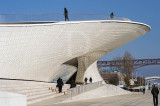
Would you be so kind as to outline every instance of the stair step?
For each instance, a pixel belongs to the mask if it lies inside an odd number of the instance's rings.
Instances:
[[[23,88],[16,89],[12,88],[14,89],[11,88],[9,89],[0,89],[2,91],[7,91],[12,92],[23,93],[32,92],[36,92],[40,91],[49,90],[48,88],[39,88],[33,89],[35,88],[31,89],[33,88],[27,89],[21,89]]]
[[[58,93],[58,88],[56,88],[56,85],[58,84],[54,83],[39,82],[29,81],[24,81],[8,80],[0,80],[0,91],[5,91],[17,93],[26,95],[27,97],[27,104],[31,104],[45,100],[56,97],[60,96],[65,95],[67,90],[70,86],[71,85],[66,84],[65,83],[62,89],[62,92],[64,93]]]
[[[27,95],[27,100],[30,100],[35,99],[41,97],[43,97],[49,95],[53,95],[57,93],[55,92],[50,92],[48,93],[44,93],[36,95]]]
[[[51,93],[53,91],[45,90],[43,91],[35,92],[33,92],[21,93],[28,96],[40,95],[41,94],[47,93]]]
[[[37,98],[34,100],[28,100],[27,103],[28,105],[31,104],[39,102],[45,100],[53,98],[64,95],[64,93],[56,93],[58,94],[48,96],[44,96],[44,97]]]
[[[38,92],[46,90],[49,90],[46,88],[40,88],[38,89],[34,89],[22,90],[21,93],[34,92]]]

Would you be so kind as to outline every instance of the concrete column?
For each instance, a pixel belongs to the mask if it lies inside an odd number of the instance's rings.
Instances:
[[[106,52],[94,52],[89,54],[88,54],[77,58],[78,62],[78,69],[76,78],[76,82],[79,83],[83,83],[84,81],[83,80],[84,74],[88,67],[98,59],[102,56],[106,54]]]
[[[83,83],[83,78],[85,71],[87,67],[87,58],[84,56],[80,57],[77,58],[78,62],[78,69],[76,78],[76,82],[79,83]]]

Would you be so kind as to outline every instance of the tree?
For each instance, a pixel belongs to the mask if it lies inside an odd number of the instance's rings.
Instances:
[[[118,77],[114,77],[116,78],[111,78],[109,79],[109,83],[114,85],[118,85],[119,81]]]
[[[119,57],[114,58],[114,61],[116,61],[116,64],[120,64],[116,66],[116,69],[121,70],[123,71],[125,79],[124,79],[127,86],[131,85],[130,84],[130,81],[129,81],[131,78],[132,74],[134,70],[134,60],[133,62],[134,59],[132,55],[127,51],[126,51],[123,57],[117,56]]]
[[[126,85],[129,86],[130,86],[130,77],[129,76],[125,76],[124,79]]]
[[[123,70],[127,77],[128,75],[130,79],[132,74],[132,73],[134,70],[134,60],[133,62],[134,59],[130,53],[126,51],[123,57]]]
[[[118,56],[114,58],[113,61],[116,61],[117,66],[115,67],[114,68],[116,68],[116,70],[122,70],[122,66],[120,65],[122,65],[121,61],[123,60],[123,57]],[[112,68],[111,66],[111,71],[113,69],[113,66]]]

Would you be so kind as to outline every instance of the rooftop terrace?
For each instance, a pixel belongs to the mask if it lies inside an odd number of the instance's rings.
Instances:
[[[31,24],[44,23],[53,23],[59,21],[63,21],[65,20],[64,15],[65,14],[55,13],[38,13],[30,14],[32,13],[28,13],[26,14],[0,14],[0,21],[1,25],[3,22],[3,24],[10,23],[14,24],[18,22],[19,23],[25,24],[29,24],[33,23]],[[99,20],[117,20],[130,21],[129,19],[122,17],[116,16],[115,15],[113,19],[110,18],[110,15],[104,14],[81,14],[76,13],[74,14],[68,14],[69,20],[72,21],[82,21]]]

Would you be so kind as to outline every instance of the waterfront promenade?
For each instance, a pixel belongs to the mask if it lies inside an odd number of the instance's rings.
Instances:
[[[101,98],[97,99],[84,100],[71,102],[60,103],[64,98],[65,100],[65,96],[62,96],[60,97],[47,100],[45,102],[41,102],[34,104],[28,106],[153,106],[152,96],[149,90],[148,92],[147,90],[146,94],[142,95],[144,94],[140,92],[141,93],[134,93],[123,95],[108,97]],[[160,102],[160,97],[159,100]],[[160,103],[159,104],[160,106]]]

